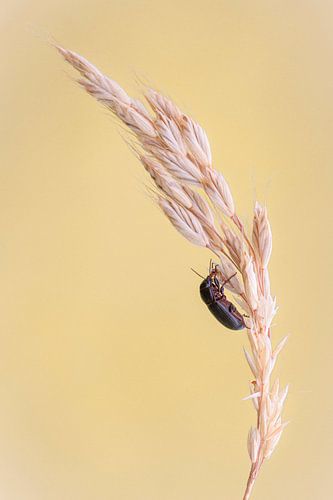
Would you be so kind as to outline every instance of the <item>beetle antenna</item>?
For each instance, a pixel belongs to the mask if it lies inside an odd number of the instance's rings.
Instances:
[[[190,268],[192,271],[200,277],[204,279],[206,278],[201,275],[196,271],[192,268]]]

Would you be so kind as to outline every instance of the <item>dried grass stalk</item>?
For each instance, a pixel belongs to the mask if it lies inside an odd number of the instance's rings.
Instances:
[[[211,151],[205,131],[169,99],[152,89],[147,89],[145,95],[150,111],[140,102],[132,98],[114,81],[107,77],[81,56],[71,51],[57,47],[62,56],[80,73],[79,83],[87,92],[104,105],[126,125],[132,133],[131,145],[155,184],[157,202],[168,219],[181,234],[193,244],[206,247],[219,258],[218,272],[225,279],[238,272],[226,286],[234,293],[235,299],[249,315],[247,334],[251,351],[244,351],[253,379],[250,384],[250,394],[246,399],[251,399],[257,415],[256,426],[250,428],[247,443],[251,464],[251,468],[243,500],[248,500],[263,462],[270,457],[280,438],[286,423],[282,421],[282,410],[289,387],[281,389],[278,378],[272,383],[272,372],[279,354],[286,342],[286,337],[273,349],[271,338],[271,323],[276,311],[276,300],[271,296],[268,266],[272,248],[272,235],[266,208],[256,202],[253,219],[252,237],[248,236],[243,224],[236,212],[234,200],[230,189],[223,175],[213,168]]]

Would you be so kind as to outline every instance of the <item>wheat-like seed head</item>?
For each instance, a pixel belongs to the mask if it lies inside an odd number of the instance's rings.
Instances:
[[[159,205],[169,220],[182,235],[192,243],[199,246],[208,247],[209,245],[209,240],[202,226],[197,218],[188,210],[177,202],[160,196],[158,199]]]
[[[250,351],[245,350],[245,356],[254,379],[250,384],[250,395],[243,399],[251,399],[257,414],[257,425],[249,430],[247,444],[252,466],[243,500],[248,500],[262,463],[271,456],[280,438],[286,423],[282,421],[282,411],[289,387],[281,389],[278,378],[271,384],[272,372],[280,353],[286,342],[286,337],[273,349],[271,338],[271,323],[276,311],[276,300],[271,296],[268,265],[272,249],[272,234],[266,209],[256,202],[253,216],[252,239],[248,236],[243,224],[236,212],[233,198],[229,185],[222,174],[214,169],[209,141],[202,127],[178,108],[172,101],[153,89],[147,89],[145,96],[151,112],[139,101],[132,98],[114,81],[107,77],[81,56],[71,51],[57,47],[62,56],[80,73],[79,84],[92,96],[104,105],[127,126],[132,133],[131,146],[151,178],[157,191],[156,199],[160,207],[173,226],[191,243],[210,249],[220,259],[215,269],[223,281],[238,273],[225,286],[234,293],[235,299],[248,314],[247,329]]]
[[[270,257],[272,249],[272,235],[270,226],[267,215],[267,210],[263,207],[257,202],[256,202],[254,214],[253,229],[252,238],[253,244],[256,254],[258,261],[263,269],[267,267]]]

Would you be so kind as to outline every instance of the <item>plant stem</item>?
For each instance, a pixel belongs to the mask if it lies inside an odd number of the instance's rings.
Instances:
[[[249,500],[257,477],[262,464],[263,464],[264,458],[262,452],[262,446],[260,446],[256,462],[252,464],[247,482],[246,488],[244,493],[243,500]]]
[[[247,483],[245,493],[244,492],[243,500],[249,500],[253,487],[255,483],[256,475],[255,468],[255,464],[253,464],[251,468]]]

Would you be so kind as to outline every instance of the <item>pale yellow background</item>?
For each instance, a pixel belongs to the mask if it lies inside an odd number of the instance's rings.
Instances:
[[[153,205],[146,192],[144,171],[126,147],[112,118],[72,82],[74,74],[47,43],[51,37],[84,55],[137,96],[136,79],[146,80],[169,94],[204,126],[211,141],[216,167],[222,170],[232,186],[240,214],[249,222],[255,196],[268,204],[273,229],[272,286],[280,307],[273,331],[276,341],[288,332],[291,338],[275,370],[291,388],[284,416],[291,422],[270,462],[265,465],[255,490],[255,500],[327,500],[333,498],[332,295],[333,39],[333,5],[331,1],[262,1],[60,0],[6,0],[1,6],[0,272],[0,500],[240,500],[249,466],[245,443],[248,429],[255,419],[251,403],[240,400],[247,394],[250,375],[241,351],[247,338],[224,330],[207,311],[198,296],[199,279],[190,270],[190,266],[205,274],[210,255],[183,240]]]

